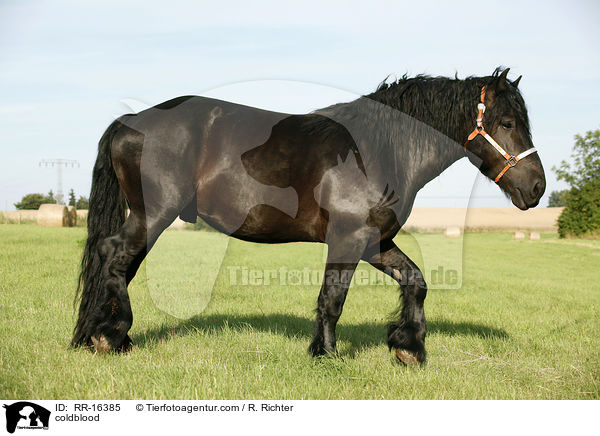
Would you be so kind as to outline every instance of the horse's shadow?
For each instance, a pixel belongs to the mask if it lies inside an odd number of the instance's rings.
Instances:
[[[173,326],[164,326],[152,329],[132,335],[132,340],[136,346],[143,348],[155,343],[167,340],[174,337],[188,335],[198,331],[211,332],[217,334],[225,329],[241,331],[247,329],[273,333],[292,339],[306,339],[307,343],[312,337],[314,320],[290,314],[246,315],[235,315],[212,314],[204,316],[198,315]],[[385,344],[387,324],[384,320],[354,324],[339,324],[337,330],[339,339],[350,343],[350,349],[344,352],[353,357],[362,349]],[[446,320],[437,321],[433,320],[428,322],[427,326],[428,334],[439,334],[451,336],[460,335],[496,339],[508,339],[508,334],[502,329],[466,322],[454,322]]]

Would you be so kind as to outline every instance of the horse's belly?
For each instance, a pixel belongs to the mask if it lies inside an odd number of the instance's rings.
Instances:
[[[198,213],[206,222],[220,231],[241,239],[262,242],[321,241],[324,224],[320,215],[320,210],[314,199],[307,198],[299,199],[296,190],[291,187],[283,188],[265,185],[248,176],[245,171],[226,171],[208,183],[200,184],[197,190],[197,205]]]

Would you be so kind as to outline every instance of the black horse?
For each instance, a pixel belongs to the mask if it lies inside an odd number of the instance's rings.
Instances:
[[[213,227],[238,239],[267,243],[306,241],[327,243],[328,251],[325,274],[319,296],[314,337],[308,351],[314,355],[336,352],[335,330],[356,264],[362,259],[397,280],[402,290],[402,305],[394,322],[388,327],[388,345],[403,363],[424,362],[426,328],[423,305],[428,289],[418,268],[392,241],[410,213],[416,193],[451,164],[466,156],[523,210],[536,206],[545,189],[544,170],[532,144],[526,108],[515,81],[507,81],[507,71],[498,69],[490,76],[465,79],[419,76],[381,84],[375,92],[351,102],[339,104],[305,115],[282,114],[198,96],[179,97],[134,115],[125,115],[114,121],[101,138],[93,176],[88,223],[88,237],[83,256],[79,287],[81,302],[72,344],[92,346],[99,352],[125,350],[132,344],[128,334],[133,318],[126,286],[161,233],[178,216],[192,223],[199,216]]]

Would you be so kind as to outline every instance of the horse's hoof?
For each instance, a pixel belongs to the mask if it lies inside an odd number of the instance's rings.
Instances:
[[[333,349],[326,347],[322,343],[318,342],[312,342],[308,349],[308,353],[313,357],[337,357],[337,351],[334,347]]]
[[[133,345],[133,342],[129,336],[130,335],[126,335],[124,340],[122,344],[118,347],[117,351],[120,353],[125,353],[130,351]]]
[[[403,364],[407,366],[414,366],[419,365],[423,362],[420,362],[416,354],[410,351],[402,349],[396,349],[395,354],[397,362]]]
[[[107,353],[113,351],[113,348],[103,334],[101,334],[97,336],[99,337],[93,336],[91,336],[92,343],[94,348],[97,353]]]

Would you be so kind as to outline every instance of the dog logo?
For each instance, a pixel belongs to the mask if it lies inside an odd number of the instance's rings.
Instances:
[[[14,403],[11,405],[2,405],[6,410],[6,428],[9,433],[14,433],[17,428],[22,429],[48,429],[50,416],[50,411],[34,403],[22,401]]]

